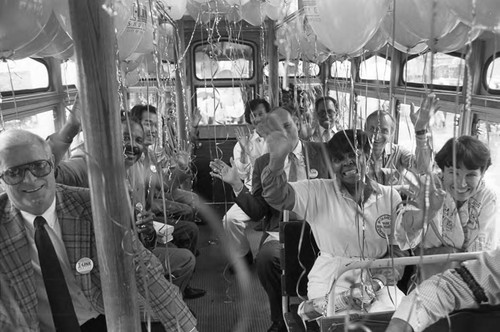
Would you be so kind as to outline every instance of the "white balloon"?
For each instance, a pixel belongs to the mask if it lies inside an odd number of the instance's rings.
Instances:
[[[159,0],[164,6],[167,11],[167,12],[173,20],[179,20],[183,17],[186,12],[187,8],[187,0]]]

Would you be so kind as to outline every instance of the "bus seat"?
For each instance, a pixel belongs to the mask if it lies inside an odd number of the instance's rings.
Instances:
[[[477,309],[465,309],[454,312],[449,315],[450,320],[444,318],[425,329],[424,332],[436,332],[449,331],[458,332],[481,331],[492,331],[497,330],[500,319],[500,306],[489,306],[485,305]],[[351,314],[348,320],[353,323],[358,323],[356,327],[349,328],[349,331],[366,331],[367,329],[373,332],[385,332],[393,313],[392,311],[367,314]],[[345,331],[345,316],[336,316],[320,319],[320,324],[321,332],[341,332]]]
[[[299,295],[303,298],[307,298],[307,275],[311,269],[318,254],[319,250],[312,235],[310,227],[306,222],[300,221],[289,221],[287,222],[280,222],[280,232],[281,254],[280,260],[282,272],[281,281],[283,314],[286,326],[289,332],[301,331],[305,330],[301,320],[297,313],[298,304],[291,305],[291,297],[298,297]],[[300,251],[298,247],[302,229],[304,225],[304,234]],[[311,323],[317,326],[316,322]]]

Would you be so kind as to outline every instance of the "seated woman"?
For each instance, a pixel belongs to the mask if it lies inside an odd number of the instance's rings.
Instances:
[[[362,130],[348,130],[337,132],[327,144],[327,151],[331,158],[334,175],[332,179],[317,179],[288,183],[283,168],[285,158],[292,149],[285,133],[270,122],[271,131],[267,139],[270,161],[262,174],[263,191],[262,195],[271,206],[280,210],[291,210],[308,221],[316,241],[321,252],[308,276],[308,299],[324,297],[333,291],[336,295],[350,289],[357,282],[369,284],[371,279],[371,270],[354,270],[344,274],[339,278],[339,272],[347,263],[368,259],[382,258],[388,253],[392,243],[391,234],[392,217],[401,199],[397,191],[390,187],[380,185],[366,176],[368,159],[370,154],[370,145],[367,135]],[[362,307],[363,311],[374,312],[394,309],[404,294],[394,286],[396,279],[392,276],[390,287],[386,287],[376,293],[375,301],[370,305]],[[332,291],[332,284],[336,280],[336,287]],[[329,313],[333,304],[329,301]]]
[[[401,210],[398,220],[401,224],[396,235],[398,241],[401,247],[408,248],[418,248],[424,254],[483,251],[495,249],[497,245],[498,210],[496,195],[486,184],[484,180],[484,175],[491,163],[490,151],[487,146],[475,137],[465,135],[460,137],[449,139],[435,157],[435,161],[439,169],[430,180],[436,183],[427,190],[430,204],[425,206],[425,189],[421,189],[419,199]],[[442,272],[451,266],[440,264],[422,266],[423,273],[422,278],[426,279],[434,274]]]

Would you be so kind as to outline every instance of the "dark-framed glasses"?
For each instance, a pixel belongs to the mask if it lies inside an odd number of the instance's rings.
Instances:
[[[48,176],[52,170],[53,166],[51,160],[39,160],[33,162],[10,168],[3,172],[0,177],[6,184],[11,185],[16,185],[20,183],[24,180],[26,171],[29,170],[32,175],[38,178]]]

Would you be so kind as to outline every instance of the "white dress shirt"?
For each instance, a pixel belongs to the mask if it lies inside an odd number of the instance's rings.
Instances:
[[[99,314],[91,305],[77,284],[72,271],[77,267],[70,267],[69,261],[62,237],[61,228],[57,216],[55,207],[56,203],[55,198],[50,207],[41,215],[47,222],[46,229],[52,242],[60,263],[73,303],[80,326],[90,319],[97,317]],[[55,331],[51,310],[43,279],[37,250],[34,239],[35,230],[34,225],[34,220],[37,216],[24,211],[20,211],[23,218],[26,231],[31,250],[30,249],[31,258],[34,270],[36,290],[38,301],[38,315],[41,331]]]

